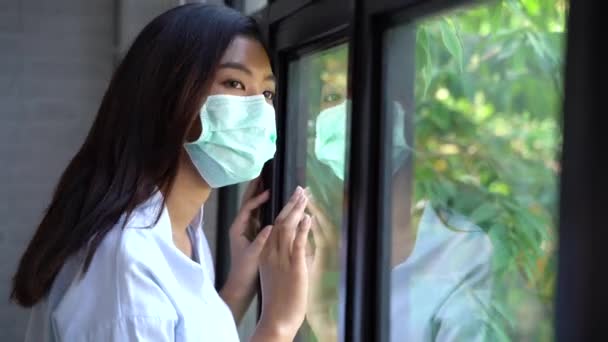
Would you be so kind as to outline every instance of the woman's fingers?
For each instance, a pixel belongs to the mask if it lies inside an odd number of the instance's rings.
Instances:
[[[313,198],[310,198],[307,205],[307,210],[313,217],[313,234],[317,233],[318,239],[323,239],[323,242],[328,243],[335,239],[335,234],[337,233],[336,228],[327,216],[324,210],[320,208]]]
[[[267,190],[263,192],[250,199],[244,204],[243,209],[245,211],[250,212],[256,209],[270,198],[270,192],[271,191]]]
[[[301,192],[298,199],[294,204],[291,210],[287,215],[281,222],[283,224],[287,226],[296,227],[300,222],[304,216],[305,211],[308,203],[308,199],[303,190]]]
[[[325,248],[327,244],[326,236],[324,234],[316,216],[312,216],[311,221],[312,221],[311,226],[312,235],[315,247],[318,249]]]
[[[290,257],[294,240],[298,227],[299,222],[303,219],[304,211],[306,205],[307,199],[302,192],[293,206],[290,213],[277,224],[281,226],[280,239],[280,247],[279,253],[288,263]]]
[[[306,248],[308,240],[308,235],[311,229],[312,221],[310,215],[305,215],[298,225],[297,232],[295,238],[293,242],[293,246],[291,256],[292,262],[298,267],[305,267],[307,259],[306,258]]]
[[[277,250],[281,258],[286,262],[288,262],[289,254],[295,233],[295,227],[291,227],[286,221],[289,216],[298,203],[303,200],[304,194],[304,190],[298,186],[289,200],[276,218],[275,223],[277,236],[276,245]]]
[[[260,177],[258,177],[250,182],[247,187],[244,193],[242,198],[243,202],[242,201],[243,204],[247,202],[250,199],[257,193],[259,192],[261,183],[262,182]]]
[[[288,202],[283,208],[276,218],[276,222],[282,222],[290,213],[302,195],[303,195],[304,191],[301,187],[298,186],[291,197]]]
[[[268,200],[270,196],[270,192],[268,190],[248,200],[243,206],[235,219],[235,224],[233,224],[233,229],[232,233],[236,236],[240,236],[246,233],[246,232],[250,227],[250,223],[251,215],[252,211],[256,209]]]
[[[319,207],[314,199],[310,194],[309,199],[307,206],[308,211],[313,215],[320,218],[322,220],[326,219],[325,218],[325,214],[324,213]]]
[[[270,225],[263,228],[253,241],[248,248],[249,256],[257,259],[261,254],[271,234],[273,226]]]

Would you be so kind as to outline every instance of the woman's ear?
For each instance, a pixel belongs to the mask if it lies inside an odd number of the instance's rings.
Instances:
[[[197,140],[201,136],[202,132],[202,123],[200,117],[201,116],[197,116],[195,120],[191,126],[189,131],[186,137],[186,142],[193,142]]]

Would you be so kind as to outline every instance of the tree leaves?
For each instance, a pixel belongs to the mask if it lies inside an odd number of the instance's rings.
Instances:
[[[487,221],[496,217],[499,211],[495,204],[491,203],[483,203],[472,212],[470,216],[471,221],[479,225],[483,224]]]
[[[431,53],[430,40],[428,32],[424,25],[418,28],[416,37],[417,41],[416,46],[416,65],[419,70],[421,70],[423,85],[422,97],[426,98],[428,90],[432,81],[433,73],[433,62]]]
[[[463,45],[453,21],[449,18],[446,17],[441,20],[439,25],[442,39],[444,45],[449,52],[456,61],[461,73],[463,71],[464,57],[464,50]]]

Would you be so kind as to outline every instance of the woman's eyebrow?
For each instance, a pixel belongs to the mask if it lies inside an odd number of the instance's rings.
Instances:
[[[275,84],[276,82],[276,78],[274,74],[269,74],[269,75],[265,77],[265,80],[274,82]]]
[[[244,72],[252,76],[253,74],[251,70],[244,65],[240,63],[234,62],[227,62],[219,65],[218,69],[227,68],[239,70]]]
[[[244,72],[249,75],[253,77],[253,73],[248,67],[241,63],[235,62],[226,62],[219,65],[218,69],[226,68],[238,70]],[[270,74],[265,77],[265,80],[275,82],[276,84],[276,78],[274,74]]]

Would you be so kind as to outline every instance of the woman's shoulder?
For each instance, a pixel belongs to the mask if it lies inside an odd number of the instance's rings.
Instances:
[[[472,222],[466,217],[454,211],[444,211],[436,209],[429,205],[424,210],[418,229],[418,237],[416,242],[415,251],[421,259],[443,260],[442,264],[433,262],[437,265],[445,265],[448,273],[458,270],[458,274],[476,268],[480,265],[490,265],[493,253],[493,244],[487,233],[481,228]]]
[[[152,272],[159,267],[159,263],[163,261],[167,251],[172,249],[172,237],[171,224],[169,216],[160,194],[156,194],[129,213],[124,214],[100,247],[101,254],[104,249],[113,254],[116,259],[116,266],[123,271],[127,271],[131,268],[136,267],[152,268]]]
[[[163,257],[164,240],[160,235],[157,219],[143,217],[151,213],[137,208],[128,220],[121,219],[107,234],[95,252],[88,269],[84,271],[82,267],[84,258],[81,252],[78,258],[79,262],[78,273],[71,272],[68,279],[61,282],[69,284],[61,290],[56,305],[51,309],[53,323],[58,329],[72,336],[80,329],[89,330],[112,331],[133,327],[136,323],[142,330],[147,321],[158,325],[162,322],[176,322],[177,313],[163,283],[169,268]],[[145,222],[153,222],[148,228],[140,226]]]
[[[170,277],[171,267],[168,263],[167,256],[174,253],[170,221],[167,210],[162,204],[162,200],[152,198],[132,212],[128,217],[117,224],[112,230],[112,234],[108,234],[108,241],[104,241],[104,246],[100,246],[100,258],[106,253],[108,254],[104,261],[112,264],[107,268],[112,270],[116,276],[117,290],[125,289],[127,296],[122,301],[133,299],[131,295],[145,294],[145,288],[153,289],[155,287],[161,290],[164,286],[163,281]],[[131,290],[136,292],[130,293]]]

